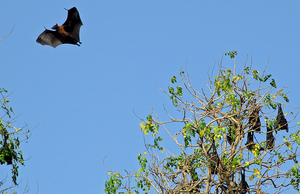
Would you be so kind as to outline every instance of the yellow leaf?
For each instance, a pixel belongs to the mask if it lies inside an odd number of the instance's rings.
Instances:
[[[287,145],[288,149],[292,150],[292,148],[290,144],[290,142],[286,142],[286,147]]]
[[[259,179],[261,179],[261,177],[259,176],[256,177]]]
[[[249,166],[249,161],[247,161],[245,165],[248,169]]]
[[[253,169],[254,173],[255,176],[260,174],[261,173],[257,170],[259,169],[254,168],[256,169]]]
[[[200,136],[203,137],[204,135],[204,131],[202,131],[204,130],[200,131]]]
[[[255,175],[250,175],[252,176],[249,176],[248,180],[250,181],[253,180],[254,176]]]
[[[109,174],[107,175],[109,175],[113,172],[111,171],[107,173]]]

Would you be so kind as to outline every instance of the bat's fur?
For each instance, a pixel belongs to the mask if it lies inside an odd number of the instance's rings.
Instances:
[[[49,45],[55,48],[56,47],[61,44],[74,44],[80,46],[81,43],[79,37],[79,31],[81,26],[83,25],[79,15],[79,13],[75,6],[69,10],[68,11],[68,15],[67,19],[61,27],[57,24],[52,27],[55,31],[50,30],[46,29],[41,35],[40,34],[36,41],[37,42],[43,45]]]

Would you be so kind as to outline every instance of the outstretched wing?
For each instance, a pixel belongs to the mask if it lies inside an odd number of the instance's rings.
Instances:
[[[36,42],[41,44],[44,45],[49,45],[55,48],[56,47],[64,42],[61,41],[61,37],[62,38],[60,34],[55,31],[47,30],[47,28],[44,32],[39,35],[36,41]]]
[[[80,18],[80,16],[78,11],[75,6],[72,8],[68,10],[68,15],[67,19],[64,23],[63,25],[66,32],[70,33],[73,37],[74,38],[79,42],[80,42],[79,33],[80,28],[83,24]]]
[[[47,29],[41,34],[40,34],[36,41],[37,42],[43,45],[49,45],[55,48],[59,45],[62,44],[73,44],[77,45],[77,41],[72,38],[73,37],[68,37],[62,36],[59,32],[55,31],[47,30]]]

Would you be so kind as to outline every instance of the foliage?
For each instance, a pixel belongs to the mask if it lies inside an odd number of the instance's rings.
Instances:
[[[285,103],[290,101],[283,89],[278,89],[276,83],[271,74],[262,73],[245,65],[240,73],[236,73],[236,50],[226,53],[234,62],[234,69],[227,69],[220,65],[218,73],[214,78],[210,77],[207,86],[207,92],[202,87],[200,93],[191,84],[187,71],[180,71],[179,76],[171,77],[171,85],[166,93],[178,111],[182,113],[182,119],[176,118],[163,122],[154,111],[140,125],[142,132],[146,135],[152,135],[154,144],[147,144],[145,153],[137,155],[140,166],[136,173],[122,176],[116,173],[109,174],[109,179],[106,183],[106,193],[115,193],[119,190],[128,193],[148,193],[151,189],[157,193],[245,193],[262,193],[270,189],[274,193],[278,193],[288,187],[299,191],[300,176],[298,158],[299,156],[298,145],[300,145],[300,129],[286,136],[284,129],[288,132],[288,123],[295,119],[292,112],[288,114],[279,113],[282,105],[281,98]],[[169,156],[167,148],[162,146],[163,138],[159,136],[161,127],[167,132],[179,151]],[[182,124],[182,130],[176,131],[167,129],[169,123]],[[134,178],[136,185],[130,184],[130,178]],[[288,121],[284,117],[288,115],[292,118]],[[278,115],[274,114],[278,108]],[[265,118],[262,123],[260,118]]]
[[[7,98],[8,96],[6,95],[8,91],[3,88],[0,88],[1,99],[0,97],[1,109],[5,112],[0,119],[0,132],[1,136],[0,143],[1,147],[0,148],[0,165],[12,165],[11,173],[12,175],[12,180],[14,185],[18,185],[17,180],[19,173],[18,168],[19,170],[19,165],[24,165],[23,153],[20,149],[21,141],[19,136],[25,136],[25,141],[29,138],[28,134],[30,133],[30,129],[23,129],[26,127],[18,128],[12,125],[16,118],[11,118],[14,114],[13,108],[9,106],[9,101]],[[7,189],[0,190],[2,193],[9,188],[5,188]],[[0,184],[0,188],[4,183],[3,180]]]

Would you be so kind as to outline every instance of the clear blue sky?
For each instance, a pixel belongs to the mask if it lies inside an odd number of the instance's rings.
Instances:
[[[240,70],[248,55],[248,63],[253,58],[253,68],[262,71],[270,58],[268,70],[277,81],[277,87],[288,87],[291,106],[299,106],[299,69],[300,22],[299,1],[216,1],[188,0],[114,1],[108,0],[102,1],[54,0],[52,1],[6,1],[1,3],[0,14],[0,39],[8,34],[15,24],[15,28],[10,36],[0,42],[1,86],[14,93],[9,97],[11,105],[19,116],[15,125],[21,128],[26,121],[30,129],[38,125],[28,142],[22,146],[26,158],[25,167],[20,167],[20,175],[18,180],[22,182],[18,191],[25,187],[27,179],[30,186],[30,193],[36,193],[38,180],[39,193],[70,193],[74,194],[89,193],[104,193],[104,183],[107,178],[107,172],[103,165],[103,158],[107,156],[105,161],[107,168],[121,172],[125,169],[132,172],[137,168],[137,154],[144,151],[142,135],[139,125],[141,121],[133,114],[133,108],[138,116],[144,118],[151,113],[152,106],[161,117],[167,118],[163,106],[167,107],[170,114],[175,112],[168,97],[158,89],[157,85],[166,90],[171,77],[177,74],[182,66],[187,62],[192,81],[199,86],[207,83],[207,71],[219,62],[226,51],[238,50],[237,65]],[[73,45],[61,45],[55,48],[38,44],[34,41],[45,28],[51,28],[56,22],[60,25],[66,20],[67,12],[64,8],[71,8],[75,6],[78,8],[83,24],[80,31],[81,47]],[[0,177],[10,176],[10,167],[1,166]],[[232,68],[232,61],[225,58],[222,64]],[[292,111],[286,105],[284,111]]]

